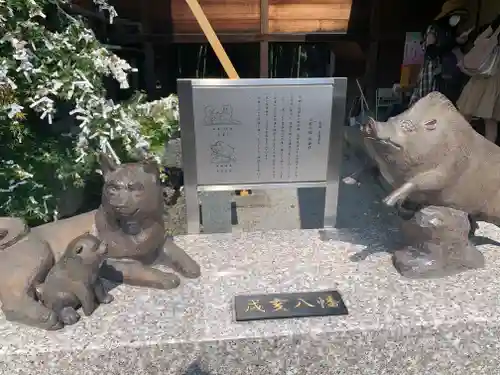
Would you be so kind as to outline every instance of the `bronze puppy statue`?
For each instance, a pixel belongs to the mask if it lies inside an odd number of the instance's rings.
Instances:
[[[95,237],[89,234],[84,234],[71,241],[63,255],[49,272],[44,282],[36,286],[37,297],[42,304],[56,313],[61,324],[55,325],[53,329],[61,328],[65,325],[75,324],[81,317],[76,310],[81,306],[83,313],[87,316],[91,315],[100,303],[108,304],[114,299],[106,292],[99,278],[99,271],[107,253],[107,245]]]

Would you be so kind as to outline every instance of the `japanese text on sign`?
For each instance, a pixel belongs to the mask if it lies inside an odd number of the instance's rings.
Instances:
[[[248,301],[246,312],[257,311],[261,312],[280,311],[288,311],[291,309],[296,309],[304,307],[319,307],[324,309],[327,308],[335,308],[339,306],[339,301],[335,299],[332,295],[327,295],[324,297],[317,297],[315,300],[299,297],[292,299],[286,299],[274,298],[268,301],[262,301],[258,299],[252,299]]]

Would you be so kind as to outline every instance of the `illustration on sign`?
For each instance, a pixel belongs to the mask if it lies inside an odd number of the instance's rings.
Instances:
[[[313,292],[282,294],[261,295],[247,296],[239,296],[235,297],[236,321],[265,319],[315,316],[336,315],[348,314],[347,309],[340,295],[337,291],[327,291],[325,292]]]
[[[219,164],[235,162],[236,160],[234,147],[231,146],[221,141],[217,141],[210,145],[211,153],[211,162],[214,164]]]
[[[220,110],[215,109],[211,106],[205,106],[205,125],[210,126],[221,126],[238,125],[242,123],[237,120],[233,119],[233,106],[227,104],[222,105]]]

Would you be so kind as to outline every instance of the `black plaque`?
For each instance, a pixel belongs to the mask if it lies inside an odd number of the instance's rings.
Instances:
[[[275,319],[303,317],[339,315],[347,315],[348,311],[339,292],[335,291],[320,291],[318,292],[284,293],[236,296],[234,301],[236,321],[245,321],[269,319]]]

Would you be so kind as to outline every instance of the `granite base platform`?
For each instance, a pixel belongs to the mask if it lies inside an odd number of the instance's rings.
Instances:
[[[176,241],[203,265],[203,276],[198,280],[185,280],[179,289],[167,292],[120,286],[113,290],[114,303],[100,307],[93,316],[59,332],[45,332],[9,323],[0,317],[0,373],[49,375],[66,374],[156,374],[181,375],[196,374],[231,375],[312,374],[316,375],[347,374],[415,374],[494,375],[500,373],[500,248],[490,245],[480,246],[487,258],[487,268],[439,280],[407,280],[398,275],[390,263],[390,255],[383,252],[387,246],[377,233],[358,233],[350,239],[346,233],[329,242],[321,242],[317,230],[293,230],[262,233],[222,234],[180,237]],[[235,294],[277,292],[311,291],[337,288],[341,292],[349,311],[348,316],[339,316],[235,323],[231,300]],[[491,238],[500,237],[494,227],[482,225],[480,233]],[[370,252],[366,259],[354,261],[360,251]]]

